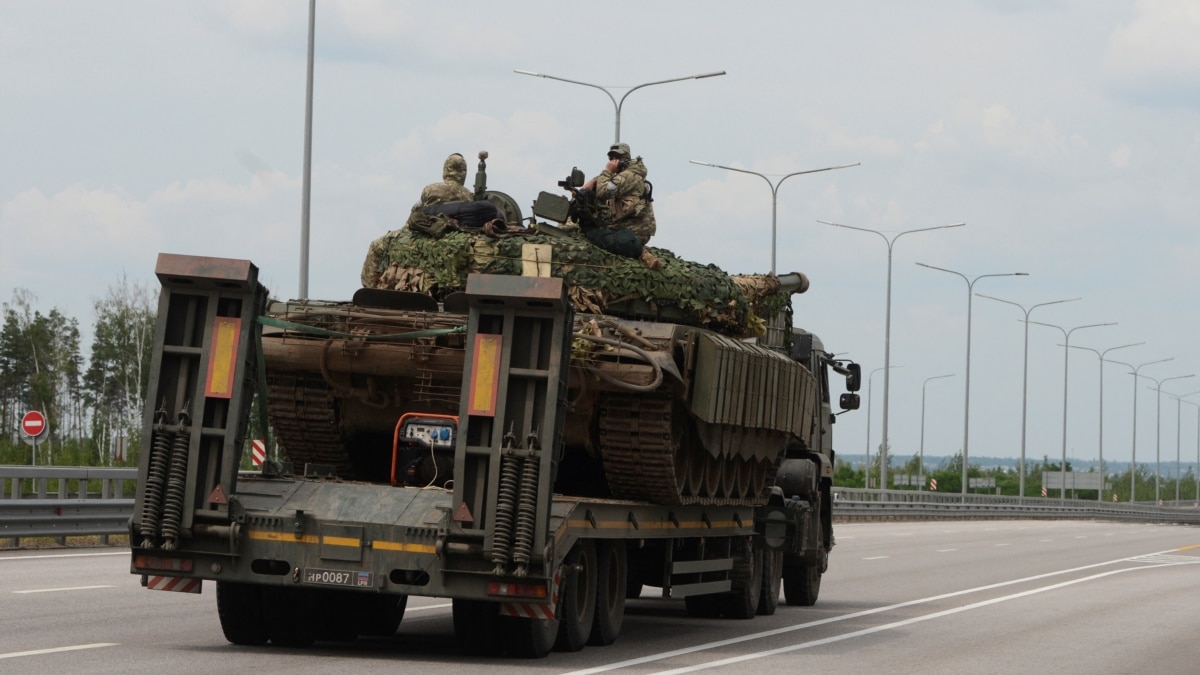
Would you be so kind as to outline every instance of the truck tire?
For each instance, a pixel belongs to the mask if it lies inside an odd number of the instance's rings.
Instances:
[[[629,585],[628,580],[627,553],[625,543],[621,541],[600,541],[596,543],[597,563],[597,576],[595,618],[587,644],[603,646],[611,645],[617,638],[623,624],[624,612]]]
[[[469,653],[482,656],[493,656],[500,653],[501,647],[499,604],[494,602],[456,598],[452,602],[453,625],[456,637],[466,648]]]
[[[389,595],[381,594],[363,596],[358,603],[359,626],[358,631],[359,635],[378,637],[389,637],[394,635],[403,619],[406,608],[408,595]]]
[[[560,599],[558,610],[559,624],[558,634],[554,647],[557,651],[573,652],[580,651],[588,641],[595,621],[597,600],[597,555],[595,543],[590,540],[579,540],[568,553],[564,560],[564,572],[559,595]]]
[[[263,614],[271,642],[277,646],[295,648],[311,646],[316,639],[316,634],[320,624],[320,617],[312,590],[305,588],[283,587],[264,587],[262,591],[263,603]]]
[[[757,614],[763,616],[770,616],[774,614],[779,604],[782,583],[783,565],[783,551],[764,551],[762,556],[763,568],[762,595],[760,599]]]
[[[752,539],[743,539],[734,542],[734,560],[731,575],[734,589],[720,596],[721,611],[727,618],[743,620],[752,618],[756,615],[762,593],[763,579],[763,569],[762,552]]]
[[[794,606],[811,606],[816,603],[819,592],[822,573],[817,565],[804,565],[789,568],[785,570],[783,579],[784,593],[787,604]]]
[[[547,620],[508,616],[500,616],[500,632],[503,643],[510,655],[521,658],[544,658],[553,648],[559,631],[560,619]]]
[[[266,643],[269,637],[262,612],[262,597],[260,587],[255,585],[218,581],[216,585],[216,596],[219,620],[226,639],[233,644],[245,646],[260,646]]]

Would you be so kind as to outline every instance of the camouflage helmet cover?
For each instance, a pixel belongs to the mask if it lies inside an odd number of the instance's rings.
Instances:
[[[631,153],[630,146],[625,143],[616,143],[611,145],[608,154],[610,158],[614,156],[625,158],[631,158]]]

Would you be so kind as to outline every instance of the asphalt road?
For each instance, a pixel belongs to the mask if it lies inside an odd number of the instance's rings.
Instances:
[[[128,552],[111,549],[0,552],[0,672],[104,673],[323,672],[416,672],[453,667],[456,674],[511,672],[689,672],[708,669],[725,673],[1038,673],[1192,673],[1200,668],[1200,527],[1091,522],[989,521],[981,522],[858,523],[841,525],[818,605],[808,608],[781,606],[776,615],[747,621],[688,618],[681,603],[652,597],[653,588],[629,605],[621,638],[611,647],[589,647],[578,653],[554,653],[539,662],[466,656],[454,638],[448,600],[413,597],[397,638],[320,645],[304,650],[236,647],[225,642],[216,618],[214,587],[207,583],[201,595],[148,591],[128,571]]]

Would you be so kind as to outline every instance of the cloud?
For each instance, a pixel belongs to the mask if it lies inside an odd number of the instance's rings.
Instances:
[[[1169,0],[1139,0],[1135,5],[1133,21],[1115,28],[1109,38],[1104,63],[1114,86],[1128,98],[1146,104],[1172,106],[1193,104],[1200,99],[1200,20],[1200,3]]]

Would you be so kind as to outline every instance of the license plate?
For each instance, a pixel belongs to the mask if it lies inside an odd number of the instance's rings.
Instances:
[[[340,570],[317,568],[305,568],[303,575],[303,582],[309,584],[368,588],[373,586],[373,574],[369,572]]]

